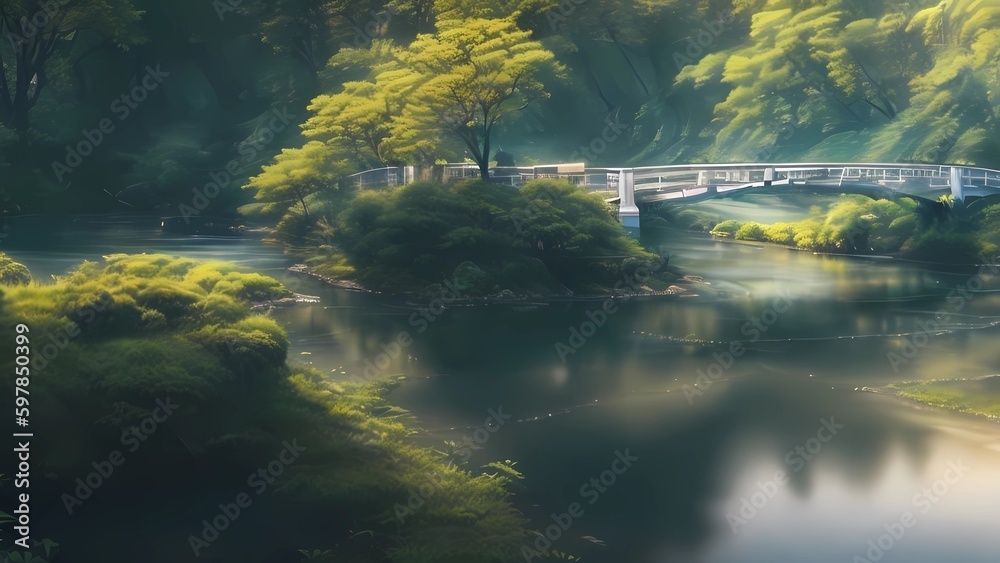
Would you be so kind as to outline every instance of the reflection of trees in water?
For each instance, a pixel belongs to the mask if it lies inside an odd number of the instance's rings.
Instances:
[[[680,393],[628,406],[629,418],[643,419],[642,429],[624,427],[619,413],[601,413],[594,429],[577,428],[577,432],[591,435],[589,449],[613,451],[614,447],[628,447],[642,459],[594,506],[586,506],[586,520],[576,537],[593,533],[609,544],[607,550],[577,543],[575,554],[590,556],[614,555],[638,561],[666,548],[682,551],[698,548],[719,533],[717,516],[708,505],[731,494],[725,475],[746,471],[730,464],[737,462],[732,449],[751,439],[753,444],[769,444],[766,454],[791,477],[788,486],[796,496],[809,497],[821,466],[827,473],[832,468],[861,490],[875,485],[881,471],[900,450],[917,467],[928,461],[928,430],[903,421],[852,392],[834,391],[817,382],[792,382],[769,376],[748,378],[724,387],[714,387],[691,408]],[[846,426],[797,472],[785,462],[786,453],[816,436],[824,416]],[[586,460],[584,472],[598,473],[599,462]],[[558,481],[575,484],[579,479],[563,475]],[[772,479],[773,472],[754,477],[761,480]],[[609,442],[606,447],[593,442]]]

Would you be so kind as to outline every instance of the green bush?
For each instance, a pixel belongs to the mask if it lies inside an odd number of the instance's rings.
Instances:
[[[744,222],[736,220],[727,220],[720,223],[713,228],[711,232],[712,235],[723,237],[734,237],[739,230],[744,224]]]
[[[241,300],[253,302],[263,302],[290,296],[291,292],[284,288],[278,281],[256,273],[245,273],[233,272],[226,275],[215,283],[212,289],[212,293],[221,293]]]
[[[373,195],[360,193],[336,218],[335,227],[327,230],[342,253],[330,253],[331,270],[345,270],[343,260],[346,256],[362,284],[382,291],[427,293],[427,289],[460,279],[472,297],[502,290],[546,294],[605,290],[619,280],[612,269],[591,267],[604,255],[608,262],[620,262],[622,256],[650,259],[634,239],[629,238],[602,197],[565,181],[545,179],[530,182],[519,189],[474,180],[446,184],[419,182]],[[545,272],[533,268],[507,267],[511,264],[524,264],[526,260],[543,265]],[[309,263],[323,269],[316,260]]]
[[[0,253],[0,285],[8,285],[13,286],[30,284],[32,280],[31,274],[28,268],[10,258],[5,253]]]
[[[735,238],[736,240],[745,241],[757,241],[762,242],[766,241],[764,226],[758,223],[753,222],[749,222],[742,225],[736,233]]]
[[[135,297],[136,303],[141,307],[157,310],[169,319],[175,319],[185,315],[192,311],[196,303],[202,300],[206,292],[200,290],[196,291],[177,285],[170,280],[160,279],[149,283],[146,287],[138,291]]]
[[[784,223],[777,223],[766,228],[764,234],[766,241],[776,244],[787,245],[795,245],[796,230],[794,224]]]

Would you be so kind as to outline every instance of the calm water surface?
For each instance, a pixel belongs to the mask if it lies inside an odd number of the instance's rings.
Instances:
[[[509,458],[526,477],[513,500],[541,532],[576,502],[583,511],[551,547],[597,562],[850,562],[864,556],[889,528],[901,538],[882,537],[882,562],[996,562],[1000,548],[1000,426],[975,418],[932,411],[858,390],[899,380],[986,376],[999,372],[1000,283],[991,279],[958,310],[945,296],[974,273],[875,259],[828,257],[767,247],[716,242],[707,237],[668,230],[647,233],[646,244],[667,246],[672,266],[705,278],[698,297],[672,300],[627,300],[576,350],[569,340],[600,309],[601,303],[556,303],[532,309],[454,307],[414,318],[414,309],[384,298],[329,288],[285,273],[292,260],[256,238],[194,238],[160,235],[157,221],[132,218],[82,217],[55,221],[29,218],[16,221],[2,247],[41,278],[61,273],[82,260],[117,252],[156,252],[233,261],[285,281],[299,292],[320,296],[321,301],[274,312],[290,331],[292,361],[310,364],[336,378],[405,375],[407,380],[390,398],[413,413],[431,444],[479,436],[470,466]],[[888,357],[941,312],[949,312],[913,359],[894,367]],[[511,415],[495,433],[475,432],[493,411]],[[700,371],[723,372],[719,380],[696,387]],[[738,340],[747,351],[730,363],[724,353]],[[397,353],[393,343],[403,331],[413,339]],[[635,459],[627,469],[615,459],[626,452]],[[560,358],[559,342],[575,351]],[[896,525],[908,511],[910,527]]]

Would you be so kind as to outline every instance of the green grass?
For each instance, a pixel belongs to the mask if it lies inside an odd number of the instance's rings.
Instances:
[[[943,380],[900,382],[883,387],[881,391],[936,407],[954,411],[981,415],[1000,420],[1000,376],[984,379]]]

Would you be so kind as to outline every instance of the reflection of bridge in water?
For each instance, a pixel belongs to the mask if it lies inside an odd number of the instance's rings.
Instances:
[[[960,204],[967,199],[1000,194],[1000,171],[966,166],[911,164],[826,164],[793,163],[789,164],[722,164],[680,165],[634,168],[589,168],[582,164],[573,164],[491,169],[491,182],[516,185],[540,178],[558,178],[605,195],[607,200],[618,205],[620,221],[628,228],[637,229],[639,225],[639,204],[663,202],[691,202],[749,192],[778,193],[796,189],[810,192],[859,193],[874,197],[902,195],[937,201],[942,195],[952,195]],[[368,171],[350,177],[358,187],[371,187],[401,185],[429,175],[417,173],[412,166]],[[430,176],[443,181],[479,177],[478,166],[464,164],[451,164],[435,167]]]

